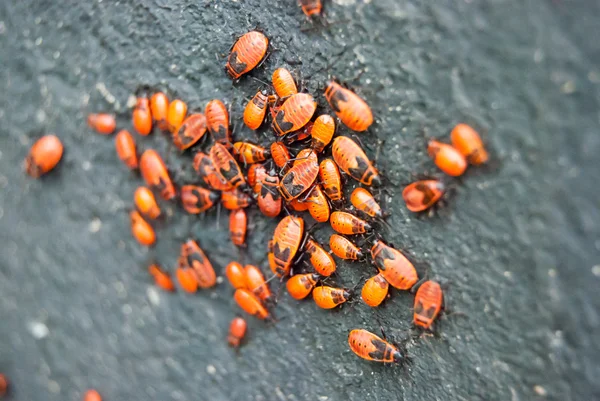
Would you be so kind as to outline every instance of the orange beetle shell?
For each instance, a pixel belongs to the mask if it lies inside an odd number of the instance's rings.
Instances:
[[[402,195],[408,209],[413,212],[419,212],[427,210],[441,199],[445,192],[445,186],[441,181],[435,180],[420,180],[412,183],[405,187],[402,193]]]
[[[200,214],[210,209],[219,199],[219,194],[199,186],[191,185],[186,185],[181,188],[181,193],[180,195],[183,207],[189,214]]]
[[[286,287],[288,292],[292,298],[299,300],[306,298],[311,292],[317,283],[319,279],[319,275],[314,273],[308,273],[304,274],[297,274],[291,277],[286,283]]]
[[[368,190],[359,187],[354,190],[351,195],[350,200],[352,204],[356,209],[361,211],[371,217],[376,218],[383,218],[383,213],[380,206],[374,198],[372,194]]]
[[[343,197],[341,177],[339,170],[335,162],[330,159],[323,159],[319,166],[319,176],[324,193],[331,200],[335,202],[340,201]]]
[[[307,17],[311,17],[316,15],[320,15],[322,10],[322,1],[320,0],[300,0],[300,2],[302,10]]]
[[[166,200],[170,200],[176,196],[176,192],[166,167],[160,155],[154,150],[148,148],[142,155],[139,162],[139,167],[146,184],[150,187],[154,187],[160,191],[161,191],[161,196]]]
[[[138,159],[136,151],[136,146],[135,141],[132,135],[126,130],[120,130],[115,137],[115,143],[116,151],[119,157],[128,168],[132,169],[136,169],[138,166]]]
[[[326,197],[324,193],[321,189],[321,186],[317,184],[313,188],[311,192],[306,201],[309,207],[308,208],[309,212],[315,221],[322,223],[328,221],[330,217],[330,209],[329,204]]]
[[[378,268],[380,273],[387,281],[391,285],[395,288],[401,290],[410,290],[418,280],[418,275],[412,263],[399,251],[385,244],[381,240],[376,240],[371,249],[371,254],[374,265]]]
[[[281,213],[282,205],[282,200],[281,195],[278,190],[279,183],[279,179],[277,176],[265,175],[259,184],[259,188],[257,202],[260,210],[265,216],[273,218],[277,216]]]
[[[134,202],[139,211],[143,214],[151,219],[155,219],[159,217],[161,213],[161,211],[152,192],[148,188],[144,187],[138,187],[134,194]]]
[[[192,268],[184,266],[179,266],[176,270],[176,277],[179,284],[183,290],[189,293],[195,293],[198,288],[198,283],[195,272]]]
[[[263,161],[270,157],[270,151],[258,145],[246,142],[236,142],[233,146],[233,155],[236,156],[237,160],[246,164],[258,163]]]
[[[8,380],[5,375],[0,373],[0,397],[1,397],[7,394],[9,384]]]
[[[423,328],[424,329],[430,329],[441,310],[443,305],[443,294],[441,286],[437,282],[429,280],[422,284],[416,292],[414,304],[414,324]]]
[[[479,134],[473,128],[466,124],[457,124],[451,132],[451,141],[453,146],[473,165],[479,165],[487,162],[489,158],[488,152],[487,152]]]
[[[351,130],[361,132],[367,130],[373,121],[372,111],[366,102],[352,91],[341,86],[333,81],[329,81],[325,90],[325,96],[331,107],[343,123]]]
[[[200,177],[208,186],[214,190],[225,191],[229,191],[233,188],[224,177],[217,175],[211,158],[203,152],[197,152],[193,161],[193,167],[198,173]]]
[[[300,212],[308,210],[309,206],[308,202],[302,202],[297,199],[294,199],[288,203],[295,211],[299,211]]]
[[[274,163],[281,169],[283,169],[283,172],[285,172],[290,168],[289,161],[291,160],[291,156],[289,151],[287,147],[281,142],[273,142],[270,147],[270,152]]]
[[[362,358],[370,361],[386,363],[400,363],[405,359],[398,348],[377,336],[363,329],[356,329],[351,331],[348,338],[348,342],[351,350],[358,356]]]
[[[312,117],[316,109],[317,103],[311,95],[304,93],[299,93],[291,96],[281,105],[275,115],[272,127],[279,136],[282,136],[289,132],[298,130],[308,123]]]
[[[244,268],[238,262],[232,261],[227,265],[225,270],[225,274],[234,289],[242,288],[246,288],[246,281]]]
[[[241,36],[232,47],[226,66],[226,70],[233,79],[238,79],[244,74],[255,68],[263,59],[266,55],[269,43],[269,39],[265,35],[260,32],[252,31]]]
[[[268,319],[270,315],[268,311],[262,304],[258,297],[248,290],[239,288],[235,291],[234,295],[234,299],[238,305],[242,309],[249,314],[254,316],[262,320]]]
[[[200,113],[195,113],[188,116],[178,130],[173,135],[173,140],[176,147],[180,150],[186,150],[198,142],[205,134],[207,130],[207,123],[204,114]]]
[[[261,299],[263,301],[267,301],[271,296],[271,292],[269,287],[261,271],[258,267],[251,265],[246,265],[244,269],[245,275],[246,284],[246,288]]]
[[[380,305],[385,299],[388,293],[389,288],[389,284],[381,274],[377,274],[366,281],[363,287],[361,292],[361,296],[363,300],[368,306],[372,307],[376,307]]]
[[[297,87],[293,77],[291,73],[287,69],[283,68],[279,68],[274,71],[272,76],[272,80],[273,86],[277,94],[280,98],[284,98],[298,93]]]
[[[455,148],[450,145],[433,140],[429,141],[427,150],[437,167],[445,173],[454,177],[462,175],[465,171],[467,167],[467,162],[464,156]]]
[[[99,133],[107,135],[111,134],[115,131],[116,125],[116,120],[114,115],[110,114],[103,113],[95,114],[93,113],[88,115],[87,120],[88,125]]]
[[[310,262],[314,269],[321,275],[327,277],[333,274],[336,270],[336,264],[332,256],[322,248],[320,244],[315,241],[309,238],[305,246],[304,251],[308,254],[310,258]]]
[[[171,278],[169,274],[165,272],[156,264],[152,264],[148,269],[149,272],[154,278],[156,285],[166,291],[170,291],[171,292],[175,290],[175,287]]]
[[[167,120],[169,105],[169,100],[167,96],[162,92],[158,92],[153,94],[150,100],[150,106],[151,114],[153,119],[156,123],[159,129],[164,130],[168,130],[168,124]]]
[[[156,238],[155,232],[151,225],[144,220],[140,214],[136,211],[132,211],[130,214],[130,218],[132,234],[137,241],[142,245],[147,246],[151,246],[155,244]]]
[[[148,98],[143,97],[139,97],[137,100],[136,105],[133,111],[132,117],[132,121],[134,129],[141,135],[145,136],[149,135],[152,130],[152,117],[150,107],[150,102]]]
[[[201,288],[210,288],[216,284],[216,275],[213,267],[209,260],[197,243],[193,240],[189,240],[182,245],[181,252],[182,259],[185,266],[191,267],[196,275],[196,277],[198,284]]]
[[[248,102],[244,110],[243,116],[243,120],[246,126],[251,129],[254,130],[258,129],[262,124],[265,118],[266,113],[269,102],[268,94],[266,90],[262,90],[257,92],[255,96]]]
[[[342,259],[349,260],[358,260],[363,258],[363,252],[356,245],[346,238],[338,234],[334,234],[330,236],[330,248],[334,254]]]
[[[278,224],[275,230],[273,238],[273,248],[272,252],[273,256],[270,260],[270,265],[272,272],[278,276],[286,276],[289,274],[293,260],[301,243],[304,231],[304,221],[302,218],[293,216],[285,216]]]
[[[247,172],[247,177],[248,183],[254,192],[257,193],[260,191],[260,183],[267,175],[266,167],[261,164],[252,164],[249,168]]]
[[[230,212],[229,227],[230,237],[234,245],[239,246],[243,246],[245,242],[246,237],[247,225],[247,217],[246,212],[242,209],[237,210],[233,210]]]
[[[169,104],[167,116],[167,124],[170,132],[173,133],[177,132],[184,121],[187,114],[188,107],[186,103],[179,99],[175,99]]]
[[[311,144],[312,148],[318,153],[322,152],[323,150],[331,141],[335,132],[335,120],[329,115],[325,114],[319,116],[315,121],[312,127],[311,131],[311,135],[312,139]]]
[[[252,198],[248,195],[236,189],[233,190],[222,192],[221,197],[221,202],[224,207],[229,210],[235,210],[245,208],[249,206],[252,202]]]
[[[381,179],[377,170],[372,164],[360,146],[351,139],[344,136],[339,136],[334,139],[332,149],[332,154],[335,161],[339,168],[356,180],[366,185],[372,186],[377,186],[381,185]]]
[[[350,298],[350,294],[347,290],[340,288],[335,288],[327,286],[319,286],[314,288],[312,292],[314,301],[320,308],[327,309],[332,309],[345,302]]]
[[[319,172],[319,167],[317,155],[314,151],[310,150],[308,157],[302,157],[299,153],[298,158],[290,170],[285,174],[280,183],[279,190],[285,200],[289,202],[293,199],[297,198],[304,192],[310,188],[316,179]]]
[[[56,167],[62,157],[64,148],[62,143],[58,137],[54,135],[45,135],[37,140],[32,146],[27,157],[25,158],[24,167],[27,174],[34,178],[38,178],[42,175],[47,173]]]
[[[91,390],[87,390],[84,396],[83,401],[102,401],[102,399],[100,395],[96,390],[90,389]]]
[[[245,185],[245,180],[241,170],[234,158],[230,153],[225,146],[219,143],[215,143],[210,150],[210,156],[217,175],[223,178],[234,188]]]
[[[357,217],[352,214],[345,212],[336,211],[331,214],[330,221],[331,227],[338,233],[347,235],[358,234],[366,233],[372,229],[371,225],[365,221]]]
[[[232,140],[231,136],[231,132],[229,128],[229,113],[222,101],[215,99],[208,102],[205,108],[205,114],[207,121],[208,130],[209,130],[214,140],[228,147],[229,147]]]
[[[231,321],[229,329],[229,333],[227,338],[228,344],[232,347],[236,348],[240,346],[240,344],[244,337],[247,329],[247,323],[243,318],[237,317]]]

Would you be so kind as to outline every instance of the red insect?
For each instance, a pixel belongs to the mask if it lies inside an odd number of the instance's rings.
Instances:
[[[145,136],[149,135],[152,130],[152,116],[150,106],[150,100],[145,96],[141,96],[137,98],[135,107],[132,114],[132,121],[134,129],[141,135]]]
[[[172,199],[176,196],[176,192],[166,167],[160,155],[154,150],[148,149],[141,156],[139,164],[140,170],[145,181],[149,187],[153,187],[159,190],[163,199],[168,200]]]
[[[346,290],[341,288],[337,288],[326,286],[319,286],[314,288],[312,294],[313,294],[313,298],[317,306],[324,309],[332,309],[345,302],[349,299],[350,293]]]
[[[138,160],[135,141],[132,135],[126,130],[120,130],[115,137],[115,145],[118,156],[123,162],[125,165],[131,169],[136,169],[138,166]]]
[[[367,130],[373,121],[373,116],[370,108],[366,102],[352,91],[345,88],[333,81],[327,83],[325,91],[325,97],[336,114],[345,125],[352,130],[360,132]]]
[[[161,211],[152,192],[148,188],[144,187],[138,187],[134,194],[134,202],[137,208],[141,213],[145,215],[151,219],[155,219],[159,217],[161,213]]]
[[[368,306],[373,307],[377,307],[384,301],[387,296],[389,288],[389,284],[386,280],[381,273],[368,279],[365,283],[363,287],[361,292],[361,296],[363,300]]]
[[[451,132],[451,140],[452,144],[462,155],[466,157],[469,162],[474,165],[479,165],[487,162],[489,158],[488,152],[487,152],[479,134],[471,127],[465,124],[457,124]]]
[[[270,151],[258,145],[246,142],[236,142],[233,146],[233,155],[236,156],[237,160],[244,163],[245,165],[265,161],[270,155]]]
[[[0,373],[0,397],[2,397],[7,394],[8,390],[9,384],[8,380],[5,375]]]
[[[183,290],[189,293],[195,293],[198,289],[198,283],[196,275],[194,271],[191,267],[184,266],[180,260],[180,264],[176,270],[176,277],[179,284]]]
[[[430,329],[443,307],[443,292],[441,287],[437,282],[429,280],[422,284],[417,291],[414,303],[414,324],[424,329]]]
[[[257,31],[251,31],[241,36],[232,47],[226,66],[226,70],[232,78],[237,80],[244,74],[258,66],[265,56],[268,50],[269,40],[265,35]]]
[[[312,117],[316,109],[317,103],[311,95],[304,93],[300,93],[290,96],[276,111],[273,111],[274,116],[272,126],[276,133],[280,136],[282,136],[289,132],[298,130],[308,123]]]
[[[372,229],[371,225],[365,221],[347,212],[334,211],[331,215],[330,219],[330,223],[333,229],[338,233],[347,235],[358,234],[366,233]]]
[[[306,242],[304,250],[309,256],[310,263],[317,272],[321,275],[327,277],[333,274],[336,270],[336,264],[332,256],[321,247],[321,245],[312,239],[309,238]]]
[[[321,161],[319,168],[319,178],[325,194],[328,198],[334,202],[340,201],[343,199],[342,184],[339,170],[335,162],[329,158]]]
[[[246,288],[246,281],[244,268],[238,262],[232,261],[227,265],[225,270],[225,274],[234,289],[242,288]]]
[[[130,219],[132,234],[137,241],[142,245],[150,247],[156,242],[156,237],[155,232],[151,225],[144,220],[140,214],[136,211],[130,211]]]
[[[286,98],[290,96],[298,93],[298,90],[296,84],[292,75],[287,69],[283,68],[279,68],[274,71],[272,76],[272,80],[273,86],[279,98]]]
[[[287,276],[289,273],[295,257],[299,249],[304,233],[304,222],[302,218],[293,216],[286,216],[280,221],[275,230],[273,238],[273,248],[272,252],[273,256],[269,261],[272,272],[278,276]]]
[[[249,206],[252,202],[252,198],[248,195],[236,189],[230,191],[222,192],[221,197],[221,202],[224,207],[229,210],[236,210],[245,208]]]
[[[361,147],[348,137],[342,136],[337,136],[333,142],[332,153],[333,157],[339,168],[356,180],[368,186],[377,186],[381,185],[381,179],[378,172],[367,157]]]
[[[210,288],[216,284],[216,275],[213,267],[201,248],[199,246],[194,240],[189,240],[181,246],[181,257],[184,266],[192,268],[196,276],[196,279],[200,288]]]
[[[177,131],[173,135],[173,140],[176,147],[180,150],[185,150],[196,144],[199,140],[203,138],[207,130],[207,122],[203,113],[195,113],[187,117]]]
[[[87,390],[84,396],[83,401],[102,401],[102,399],[100,395],[96,390],[90,389],[91,390]]]
[[[168,116],[169,102],[168,97],[162,92],[158,92],[153,94],[150,100],[150,107],[152,118],[156,122],[159,129],[164,130],[168,130],[167,114]]]
[[[232,142],[231,132],[229,128],[229,113],[222,101],[216,99],[208,102],[205,108],[205,114],[207,122],[207,126],[214,140],[230,148],[231,140]]]
[[[412,263],[399,251],[387,245],[380,240],[376,240],[371,249],[371,254],[374,265],[378,268],[381,275],[385,278],[387,282],[395,288],[401,290],[410,290],[418,280],[417,272]]]
[[[270,147],[271,156],[275,164],[285,173],[289,168],[289,164],[291,157],[289,150],[283,142],[273,142]]]
[[[245,335],[247,328],[247,323],[243,318],[237,317],[231,321],[229,329],[229,333],[227,339],[229,345],[235,348],[239,347]]]
[[[246,237],[247,225],[247,217],[246,212],[242,209],[237,210],[232,210],[230,213],[229,225],[230,237],[234,245],[239,246],[243,246],[245,242]]]
[[[270,315],[268,311],[262,304],[259,298],[247,289],[240,289],[235,290],[234,299],[238,305],[242,309],[249,314],[254,316],[262,320],[269,319]]]
[[[438,202],[445,193],[445,186],[441,181],[435,180],[420,180],[412,183],[405,187],[402,193],[402,196],[408,209],[413,212],[420,212],[428,209]]]
[[[98,132],[98,133],[107,135],[113,133],[116,127],[116,120],[114,115],[105,113],[95,114],[88,114],[87,123],[90,127]]]
[[[217,175],[225,179],[232,187],[236,188],[245,185],[245,180],[241,170],[234,158],[229,152],[225,146],[219,143],[215,143],[210,151],[210,156]]]
[[[315,221],[322,223],[328,221],[330,217],[330,209],[329,204],[326,197],[324,193],[321,189],[321,186],[317,184],[314,186],[306,200],[306,202],[308,205],[308,209],[311,215]]]
[[[335,132],[335,121],[330,115],[324,114],[318,117],[315,121],[310,132],[312,139],[311,146],[316,153],[321,153],[323,150],[331,141]]]
[[[299,154],[296,161],[292,167],[284,176],[281,181],[279,188],[280,192],[285,200],[289,202],[293,199],[298,198],[299,196],[310,188],[316,179],[319,172],[319,167],[317,155],[314,151],[310,150],[307,157],[303,157]]]
[[[32,146],[27,157],[24,159],[24,168],[27,174],[34,178],[38,178],[43,175],[54,169],[59,162],[61,160],[64,148],[62,143],[58,137],[54,135],[45,135],[37,140]]]
[[[351,195],[350,199],[353,206],[358,210],[366,214],[371,217],[380,219],[383,218],[383,214],[382,210],[380,206],[374,198],[372,194],[368,190],[359,187],[354,190]]]
[[[261,271],[258,267],[251,265],[246,265],[244,269],[246,282],[246,288],[256,295],[260,300],[264,302],[269,300],[272,294],[264,277]]]
[[[196,170],[203,181],[214,190],[225,191],[233,190],[233,188],[225,178],[217,174],[212,161],[209,156],[202,152],[197,152],[194,158],[193,165],[194,169]]]
[[[467,167],[467,162],[464,156],[455,148],[450,145],[439,142],[434,140],[430,140],[427,148],[429,156],[431,157],[438,168],[447,174],[454,177],[462,175],[465,171]]]
[[[311,17],[320,15],[322,10],[322,1],[320,0],[300,0],[300,2],[302,10],[307,17]]]
[[[254,192],[257,193],[260,191],[260,184],[261,182],[267,174],[266,167],[262,164],[252,164],[248,169],[247,175],[247,179],[248,183]]]
[[[374,334],[362,329],[356,329],[351,331],[348,338],[348,342],[351,350],[358,356],[362,358],[370,361],[386,363],[399,363],[404,362],[405,358],[397,347],[382,339]]]
[[[297,274],[291,277],[286,283],[286,287],[289,293],[293,298],[298,300],[306,298],[311,292],[317,283],[320,277],[318,274],[312,273],[308,273],[304,274]]]
[[[275,217],[280,214],[282,207],[282,200],[281,195],[278,190],[279,184],[279,178],[274,175],[266,175],[261,180],[258,186],[258,191],[257,202],[260,210],[266,217]]]
[[[330,235],[330,247],[333,253],[337,256],[342,259],[349,260],[358,260],[363,259],[364,255],[361,249],[349,240],[343,236],[336,234]]]
[[[159,265],[153,264],[147,268],[149,272],[153,277],[157,286],[163,289],[163,290],[171,292],[175,290],[174,284],[169,274],[161,269]]]
[[[301,201],[297,199],[294,199],[288,203],[290,207],[291,207],[296,211],[300,212],[308,210],[309,206],[308,202]]]
[[[185,119],[187,112],[188,108],[186,103],[179,99],[174,99],[169,105],[167,115],[167,124],[170,132],[173,133],[177,132]]]
[[[200,214],[210,209],[219,199],[219,194],[199,186],[191,185],[184,185],[181,189],[181,193],[180,195],[183,206],[186,211],[191,214]]]
[[[266,112],[269,105],[275,102],[275,98],[268,95],[268,90],[262,90],[257,92],[255,96],[246,105],[243,115],[243,120],[247,127],[253,130],[258,129],[262,124],[265,118]]]

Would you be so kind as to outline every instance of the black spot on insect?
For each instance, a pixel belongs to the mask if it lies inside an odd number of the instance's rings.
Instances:
[[[233,179],[241,173],[239,169],[239,166],[233,160],[229,160],[229,161],[227,165],[228,169],[220,168],[219,171],[224,178],[228,181],[233,183]]]
[[[356,167],[351,168],[347,169],[349,170],[349,174],[354,178],[358,180],[361,180],[366,170],[368,169],[369,165],[368,161],[363,159],[362,157],[355,157]]]
[[[435,197],[435,193],[429,188],[430,187],[419,182],[415,187],[415,189],[421,192],[423,196],[423,200],[422,203],[427,204],[431,203],[434,197]]]
[[[223,125],[219,125],[218,130],[212,132],[213,136],[213,139],[218,142],[220,142],[224,144],[229,143],[229,139],[227,135],[227,128]]]
[[[228,61],[231,68],[235,73],[240,74],[246,69],[247,65],[246,63],[240,62],[239,63],[237,55],[238,56],[236,51],[235,51],[230,54]]]
[[[341,110],[339,106],[339,102],[347,102],[347,98],[343,92],[342,90],[336,90],[332,95],[330,99],[330,104],[336,113],[340,112]]]
[[[374,338],[370,340],[372,344],[375,348],[375,350],[369,353],[369,356],[374,359],[380,361],[385,360],[386,355],[389,351],[388,350],[388,344],[385,342],[377,338]]]
[[[287,247],[282,250],[279,246],[280,245],[277,241],[274,245],[273,252],[275,259],[278,260],[282,261],[287,262],[291,259],[291,248]]]
[[[346,301],[347,299],[347,292],[344,290],[335,290],[331,292],[333,302],[337,305],[342,303]]]
[[[275,120],[275,124],[279,127],[280,131],[284,133],[290,131],[293,127],[293,123],[284,120],[285,116],[285,110],[280,110],[277,114]]]

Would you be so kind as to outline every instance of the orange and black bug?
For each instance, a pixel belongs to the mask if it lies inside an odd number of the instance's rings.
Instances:
[[[312,186],[316,179],[319,172],[319,167],[317,155],[314,151],[310,150],[307,157],[298,157],[291,169],[284,175],[280,183],[279,189],[281,194],[287,202],[298,197]]]
[[[230,212],[229,227],[230,237],[234,245],[239,246],[243,246],[245,242],[246,237],[247,225],[247,217],[246,213],[242,208],[237,210],[233,210]]]
[[[270,155],[270,151],[258,145],[246,142],[236,142],[233,146],[233,155],[236,156],[237,160],[244,163],[245,165],[265,161]]]
[[[221,197],[221,203],[226,209],[230,210],[234,210],[246,208],[250,205],[252,201],[252,197],[241,191],[237,189],[226,191],[222,192]]]
[[[206,115],[208,129],[215,141],[221,143],[227,147],[229,147],[232,141],[231,134],[229,127],[229,113],[222,101],[216,99],[208,102],[205,108],[205,117]]]
[[[155,150],[149,149],[144,152],[140,158],[139,166],[143,177],[146,183],[149,187],[153,187],[159,190],[163,199],[170,200],[176,196],[175,188],[172,182],[167,169],[160,155]]]
[[[217,176],[221,176],[223,178],[234,188],[245,185],[245,179],[239,166],[235,159],[229,152],[225,146],[219,143],[215,143],[210,151],[210,157],[213,163]]]
[[[138,166],[138,157],[136,151],[136,146],[135,141],[132,135],[126,130],[120,130],[115,137],[115,145],[118,156],[123,162],[125,165],[131,169],[136,169]]]
[[[169,105],[167,115],[167,122],[168,128],[171,133],[175,133],[180,127],[184,121],[187,114],[188,107],[186,103],[179,99],[174,99]]]
[[[487,152],[479,134],[473,128],[466,124],[457,124],[451,132],[451,141],[453,146],[473,165],[479,165],[487,162],[489,158],[488,152]]]
[[[322,1],[320,0],[300,0],[300,3],[302,10],[307,17],[311,17],[320,15],[322,10]]]
[[[158,286],[166,291],[170,291],[171,292],[175,290],[175,287],[172,280],[170,275],[166,272],[161,269],[159,265],[153,264],[147,268],[149,272],[153,277],[157,286]]]
[[[213,267],[201,248],[199,246],[194,240],[189,240],[181,246],[181,255],[184,265],[192,268],[196,276],[198,284],[201,288],[210,288],[216,284],[216,275]]]
[[[324,114],[318,117],[315,121],[310,132],[312,138],[311,143],[311,147],[318,153],[322,152],[325,147],[330,143],[333,137],[335,130],[335,121],[330,115]]]
[[[249,314],[254,316],[262,320],[270,318],[270,315],[268,311],[262,304],[259,298],[247,289],[240,288],[235,291],[234,295],[234,299],[240,308]]]
[[[312,117],[316,109],[317,103],[311,95],[304,93],[298,93],[291,96],[279,107],[274,115],[272,126],[276,133],[280,136],[282,136],[289,132],[298,130],[308,123]]]
[[[152,192],[148,188],[144,187],[138,187],[134,194],[134,202],[138,210],[143,214],[151,219],[155,219],[159,217],[161,213],[161,211]]]
[[[333,142],[332,153],[333,157],[339,168],[356,180],[368,186],[377,186],[381,185],[381,179],[377,170],[372,164],[360,146],[351,139],[344,136],[337,136]]]
[[[287,204],[294,210],[300,212],[308,210],[309,206],[310,205],[306,202],[301,201],[298,199],[294,199]]]
[[[114,115],[105,113],[100,113],[98,114],[89,114],[87,118],[87,124],[99,133],[107,135],[113,133],[116,127],[116,120]]]
[[[333,234],[330,238],[330,247],[333,253],[340,258],[346,260],[358,260],[363,259],[364,255],[361,249],[349,240],[346,238],[338,234]]]
[[[195,293],[198,288],[198,283],[196,275],[193,269],[190,267],[185,266],[180,263],[176,270],[176,277],[179,284],[183,290],[189,293]]]
[[[431,157],[438,168],[448,175],[456,177],[462,175],[465,171],[467,167],[467,162],[465,158],[457,149],[450,145],[434,140],[429,140],[427,150],[430,157]]]
[[[283,68],[279,68],[274,71],[272,78],[272,83],[275,90],[279,98],[286,98],[290,96],[298,93],[298,90],[296,84],[292,75],[287,69]]]
[[[305,202],[308,203],[308,209],[310,214],[315,221],[322,223],[328,221],[330,216],[330,209],[329,204],[325,195],[321,188],[318,184],[313,187]]]
[[[208,186],[214,190],[224,191],[228,191],[234,189],[225,178],[219,175],[217,175],[211,158],[203,152],[197,152],[193,161],[193,166],[201,178]]]
[[[327,83],[325,91],[325,97],[336,114],[345,125],[352,130],[360,132],[367,130],[373,121],[372,111],[366,102],[352,91],[345,88],[333,81]]]
[[[318,307],[325,309],[332,309],[345,302],[349,300],[350,294],[348,291],[342,288],[337,288],[326,286],[319,286],[314,288],[312,294],[315,302]]]
[[[288,276],[294,259],[299,249],[304,233],[304,221],[301,217],[287,216],[280,221],[275,230],[273,238],[273,245],[272,252],[273,256],[269,261],[272,272],[278,276]]]
[[[281,195],[278,190],[279,184],[279,178],[274,175],[269,175],[265,174],[258,186],[259,190],[257,196],[258,207],[263,214],[268,217],[275,217],[280,214],[282,207],[282,200]]]
[[[177,131],[173,135],[173,141],[176,147],[180,150],[185,150],[196,144],[199,140],[203,138],[207,130],[207,122],[203,113],[195,113],[187,117]]]
[[[243,318],[237,317],[231,321],[229,329],[229,333],[227,339],[228,344],[232,347],[236,348],[239,347],[245,335],[247,328],[247,323]]]
[[[42,175],[47,173],[53,169],[59,162],[61,160],[64,148],[62,143],[58,137],[54,135],[45,135],[37,140],[32,146],[27,157],[24,159],[24,168],[27,174],[34,178],[38,178]]]
[[[244,269],[245,275],[246,284],[246,288],[258,297],[262,301],[268,301],[271,296],[271,292],[265,279],[261,271],[258,267],[251,265],[246,265]]]
[[[226,70],[233,79],[239,79],[243,74],[247,73],[259,65],[265,56],[268,50],[269,40],[263,33],[256,31],[251,31],[241,36],[232,47],[226,66]]]
[[[378,268],[380,273],[387,281],[391,285],[395,288],[401,290],[410,290],[418,280],[417,272],[411,262],[399,251],[387,245],[380,240],[376,240],[371,249],[371,253],[373,264]]]
[[[246,281],[244,268],[238,262],[232,261],[227,265],[225,270],[225,274],[234,289],[242,288],[246,288]]]
[[[248,102],[244,110],[243,116],[243,120],[246,126],[253,130],[258,129],[262,124],[265,118],[266,113],[268,105],[271,101],[269,96],[267,90],[262,90],[257,92],[255,96]]]
[[[414,304],[414,324],[424,329],[430,329],[436,318],[440,312],[443,306],[443,292],[441,286],[437,282],[429,280],[422,284],[416,292]]]
[[[321,275],[327,277],[333,274],[336,270],[336,264],[332,256],[322,248],[322,246],[312,239],[309,238],[306,242],[303,250],[309,255],[309,259],[311,264],[316,271]]]
[[[248,169],[247,175],[247,179],[248,183],[254,192],[257,193],[260,191],[260,184],[261,182],[267,174],[267,171],[265,166],[261,164],[252,164]]]
[[[412,183],[405,187],[402,193],[402,196],[408,209],[413,212],[421,212],[427,210],[440,200],[444,194],[446,189],[442,181],[434,180],[421,180]]]
[[[286,286],[287,290],[291,297],[295,299],[300,300],[306,298],[311,292],[317,283],[320,277],[318,274],[312,273],[307,273],[305,274],[297,274],[293,276],[286,282]]]
[[[181,193],[180,195],[183,207],[189,214],[200,214],[210,209],[219,199],[219,194],[199,186],[193,185],[185,185],[181,187]]]
[[[132,116],[132,121],[134,129],[141,135],[145,136],[149,135],[152,130],[152,116],[150,108],[150,100],[145,96],[139,96],[136,101],[136,105],[133,111]]]
[[[353,206],[358,210],[362,212],[371,217],[380,219],[384,217],[382,210],[380,206],[374,198],[372,194],[368,190],[359,187],[354,190],[351,195],[350,200]]]
[[[377,307],[384,301],[387,296],[389,288],[389,284],[386,280],[381,273],[368,279],[365,283],[363,287],[361,292],[361,296],[363,300],[368,306],[373,307]]]
[[[324,192],[331,201],[336,202],[342,200],[343,196],[341,178],[339,170],[335,162],[329,158],[321,161],[319,168],[319,178]]]
[[[362,358],[370,361],[386,363],[400,363],[406,360],[405,358],[397,347],[382,339],[374,334],[362,329],[356,329],[351,331],[348,338],[348,342],[351,350],[358,356]]]
[[[289,163],[292,158],[288,149],[283,142],[273,142],[270,147],[270,151],[273,162],[284,172],[286,172],[289,166]]]
[[[155,232],[151,225],[143,219],[139,212],[135,211],[130,211],[130,219],[132,234],[134,237],[140,244],[148,247],[154,245],[156,238]]]
[[[159,129],[164,130],[168,130],[168,125],[167,120],[169,105],[169,100],[165,93],[161,92],[157,92],[152,95],[150,102],[150,106],[151,114],[153,119],[156,123]]]
[[[356,234],[362,234],[367,232],[372,229],[371,225],[362,219],[348,212],[344,212],[336,211],[331,214],[330,221],[331,227],[337,232],[341,234],[349,235]]]

